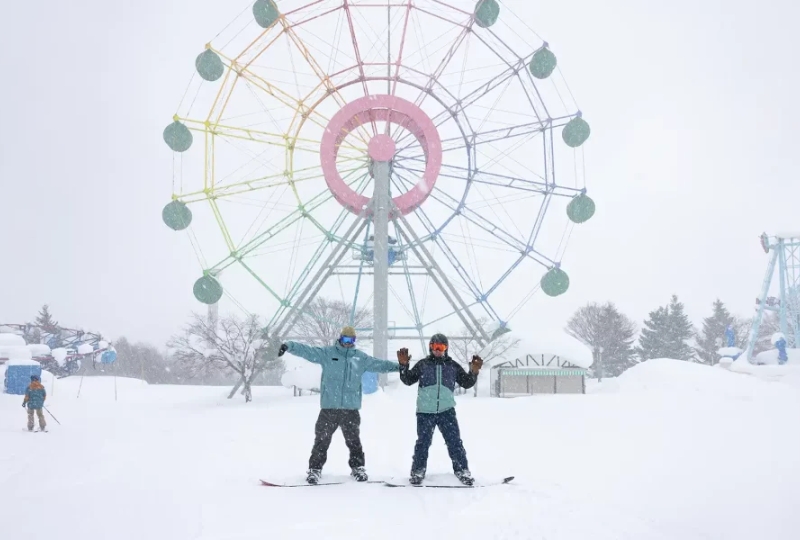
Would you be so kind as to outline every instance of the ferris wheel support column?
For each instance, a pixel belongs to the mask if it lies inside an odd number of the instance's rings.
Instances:
[[[389,217],[391,202],[389,189],[391,157],[396,149],[394,143],[389,137],[384,135],[385,139],[380,136],[375,137],[371,142],[370,154],[373,160],[374,193],[373,198],[374,248],[374,288],[373,315],[374,319],[373,328],[373,356],[382,359],[388,359],[388,288],[389,252],[388,245]],[[385,387],[388,377],[385,373],[379,376],[380,386]]]

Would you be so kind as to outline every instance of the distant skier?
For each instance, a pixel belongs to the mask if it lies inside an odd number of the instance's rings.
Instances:
[[[28,423],[27,422],[28,431],[33,431],[34,427],[34,413],[36,413],[41,431],[45,431],[46,427],[46,423],[43,413],[43,408],[46,397],[46,391],[44,387],[41,383],[39,375],[31,375],[31,384],[27,387],[22,405],[23,407],[27,407]]]
[[[327,460],[327,452],[335,431],[341,427],[345,442],[350,452],[349,463],[351,474],[356,480],[361,482],[369,480],[365,468],[365,457],[360,439],[360,412],[362,397],[362,375],[366,372],[384,373],[400,371],[399,363],[374,358],[355,348],[356,333],[353,327],[345,325],[336,344],[326,347],[314,347],[290,341],[281,345],[278,355],[281,356],[287,352],[322,366],[320,390],[321,409],[315,427],[315,440],[311,453],[307,475],[307,483],[318,484],[322,469]]]
[[[401,349],[397,354],[401,367],[400,378],[404,384],[409,385],[419,382],[416,412],[418,437],[415,446],[410,478],[410,484],[419,485],[425,477],[429,448],[432,442],[434,430],[438,426],[446,444],[455,475],[464,485],[473,485],[474,481],[468,467],[468,463],[456,415],[454,390],[456,384],[466,389],[475,386],[483,361],[478,355],[473,355],[468,373],[448,355],[448,338],[440,333],[431,338],[429,345],[429,355],[418,362],[413,368],[409,369],[410,358],[407,349]]]

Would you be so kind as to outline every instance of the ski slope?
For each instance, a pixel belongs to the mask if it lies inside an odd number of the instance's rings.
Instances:
[[[255,388],[253,403],[225,399],[228,388],[153,386],[131,379],[116,379],[110,378],[85,378],[78,395],[79,378],[43,379],[50,394],[46,404],[63,425],[48,417],[50,433],[26,433],[22,397],[0,394],[0,528],[4,539],[115,540],[376,539],[441,538],[584,540],[794,539],[800,537],[800,514],[796,511],[800,489],[800,389],[721,369],[658,359],[634,367],[616,380],[591,385],[588,395],[527,397],[506,400],[460,396],[457,409],[473,475],[489,479],[515,474],[514,484],[477,489],[446,490],[385,487],[379,484],[283,488],[260,487],[258,478],[281,480],[305,473],[318,407],[318,396],[294,397],[285,388]],[[395,387],[364,398],[361,433],[372,478],[407,474],[415,438],[414,389]],[[335,434],[325,474],[347,474],[347,453],[340,433]],[[451,471],[441,436],[436,433],[428,473]]]

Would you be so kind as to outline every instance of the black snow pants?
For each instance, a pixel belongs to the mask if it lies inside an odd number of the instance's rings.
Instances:
[[[448,452],[452,462],[454,472],[468,470],[468,463],[465,449],[460,435],[460,431],[455,409],[453,408],[437,414],[429,413],[416,413],[418,438],[415,445],[412,466],[412,471],[426,470],[429,451],[432,441],[435,428],[438,427],[445,441]]]
[[[340,427],[350,454],[348,463],[351,468],[365,466],[365,458],[360,439],[360,414],[358,410],[338,409],[321,409],[315,427],[315,440],[309,461],[309,469],[322,469],[327,460],[327,452],[334,433]]]

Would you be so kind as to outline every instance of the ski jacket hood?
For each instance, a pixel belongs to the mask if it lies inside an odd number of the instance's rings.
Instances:
[[[320,404],[322,409],[344,409],[357,410],[361,408],[362,398],[362,377],[365,372],[382,373],[396,372],[400,370],[400,365],[395,362],[377,359],[353,347],[349,348],[343,346],[337,341],[334,345],[323,347],[316,347],[294,342],[287,342],[287,352],[311,362],[321,365],[322,373],[320,384]]]

